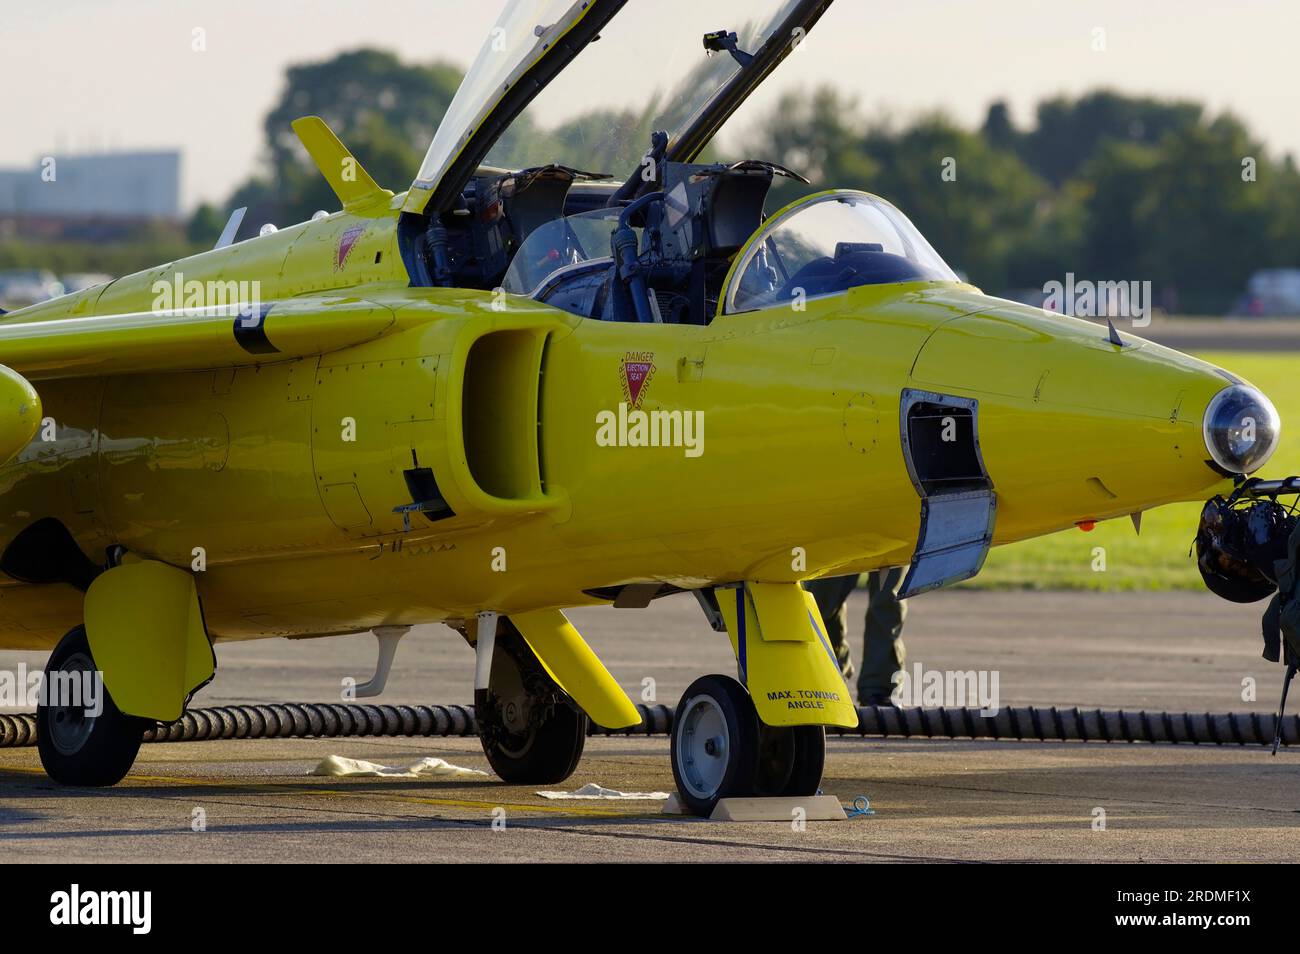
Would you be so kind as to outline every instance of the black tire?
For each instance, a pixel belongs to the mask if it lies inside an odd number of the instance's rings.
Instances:
[[[584,749],[590,720],[550,678],[518,632],[505,618],[499,620],[488,693],[476,693],[476,713],[483,750],[494,772],[502,781],[512,784],[553,784],[565,780],[575,771]],[[525,725],[513,724],[503,709],[513,703],[517,709],[537,709],[520,720]]]
[[[144,731],[153,722],[121,713],[104,687],[101,713],[95,716],[86,716],[84,707],[67,705],[38,706],[36,718],[38,750],[43,767],[50,778],[61,784],[73,786],[108,786],[116,784],[126,775],[136,759]],[[51,677],[57,672],[96,671],[84,627],[79,626],[65,635],[49,658],[45,671],[45,685],[48,692],[55,684]]]
[[[761,796],[804,796],[815,795],[819,789],[824,769],[825,753],[825,731],[821,725],[778,727],[759,724],[759,765],[754,793]]]
[[[755,794],[761,796],[774,796],[783,795],[790,780],[797,757],[798,739],[792,727],[767,726],[760,721],[758,727],[758,767],[755,780]]]
[[[788,780],[782,792],[786,796],[809,796],[816,795],[820,789],[824,771],[826,747],[825,728],[820,725],[804,725],[790,728],[796,739],[794,763]]]
[[[759,723],[753,703],[744,687],[733,678],[721,675],[710,675],[699,678],[688,687],[677,707],[670,744],[671,763],[679,797],[683,805],[695,815],[708,816],[721,798],[749,796],[755,793],[759,767]]]
[[[512,784],[551,784],[561,782],[573,774],[583,754],[589,718],[567,705],[558,705],[541,725],[531,728],[528,733],[490,740],[482,737],[484,752],[493,770],[502,781]]]

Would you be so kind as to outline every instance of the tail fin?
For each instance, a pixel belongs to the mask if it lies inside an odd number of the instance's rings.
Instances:
[[[380,187],[320,117],[309,116],[294,120],[292,126],[306,150],[339,199],[345,212],[352,212],[364,206],[391,198],[394,193]]]

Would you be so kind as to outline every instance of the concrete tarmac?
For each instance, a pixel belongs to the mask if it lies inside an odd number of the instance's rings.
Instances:
[[[112,790],[69,790],[44,778],[35,749],[0,749],[0,861],[1000,861],[1293,861],[1300,857],[1300,748],[1272,756],[1256,747],[831,738],[823,789],[848,805],[859,793],[868,796],[877,814],[839,822],[718,823],[661,816],[659,801],[600,802],[554,801],[488,776],[449,780],[314,777],[307,774],[326,755],[341,755],[401,767],[429,755],[469,768],[488,769],[476,739],[375,738],[145,744],[132,774]],[[1001,704],[1272,712],[1282,669],[1259,658],[1259,606],[1235,606],[1208,595],[958,591],[916,598],[907,626],[909,668],[997,670]],[[735,671],[726,638],[709,630],[692,598],[674,596],[644,610],[586,609],[570,615],[633,697],[672,704],[700,673]],[[343,676],[364,680],[373,666],[373,639],[360,636],[310,641],[273,640],[218,646],[219,674],[196,704],[338,700]],[[468,702],[473,656],[457,635],[441,626],[414,631],[403,643],[384,703]],[[667,738],[591,738],[576,774],[559,788],[571,790],[589,782],[624,791],[673,791]],[[0,669],[43,664],[43,653],[0,652]],[[860,594],[850,606],[857,650],[865,601]]]

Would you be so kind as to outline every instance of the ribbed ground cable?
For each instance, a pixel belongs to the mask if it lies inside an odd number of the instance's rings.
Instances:
[[[996,715],[984,716],[975,708],[869,707],[858,707],[859,723],[856,728],[827,727],[830,735],[883,737],[1238,745],[1271,745],[1274,737],[1274,716],[1266,713],[1205,713],[1029,707],[1002,708]],[[192,709],[175,722],[146,730],[144,742],[181,742],[238,739],[362,737],[366,736],[461,737],[477,735],[473,705],[385,705],[350,703],[282,703]],[[589,734],[611,736],[658,736],[670,733],[674,708],[663,705],[637,705],[642,723],[625,729],[609,729],[593,725]],[[0,748],[32,746],[37,743],[34,714],[0,714]],[[1283,717],[1282,744],[1300,744],[1300,714]]]

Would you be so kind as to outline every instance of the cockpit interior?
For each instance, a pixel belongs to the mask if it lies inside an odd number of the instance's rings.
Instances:
[[[775,163],[752,159],[730,164],[694,164],[656,161],[651,151],[640,169],[621,186],[608,176],[554,164],[520,171],[479,170],[453,209],[423,224],[412,238],[422,284],[491,290],[528,297],[583,317],[604,320],[707,325],[719,312],[732,313],[841,292],[858,285],[957,278],[905,217],[887,202],[869,194],[843,190],[811,196],[769,219],[764,208],[775,175],[808,181]]]

